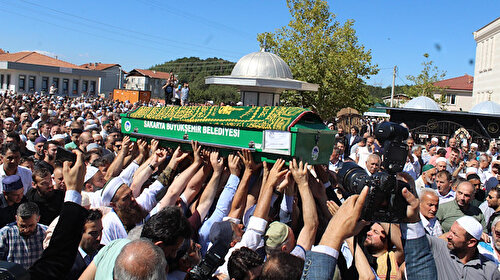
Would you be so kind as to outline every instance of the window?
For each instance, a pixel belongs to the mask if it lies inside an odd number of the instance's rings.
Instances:
[[[86,80],[84,80],[82,84],[82,93],[87,93],[88,89],[88,81]]]
[[[28,88],[30,92],[34,92],[35,90],[35,78],[36,80],[35,76],[29,76],[29,81]]]
[[[63,79],[63,92],[64,94],[68,94],[69,90],[69,79]]]
[[[73,82],[72,91],[73,94],[78,94],[78,92],[79,80],[75,80],[74,78]]]
[[[57,90],[59,87],[59,78],[54,77],[52,80],[52,83]],[[55,91],[58,92],[58,90]]]
[[[19,75],[19,91],[25,91],[26,86],[25,84],[26,80],[26,76],[24,75]]]
[[[4,81],[4,75],[2,75],[4,74],[0,75],[0,89],[3,89]]]
[[[7,74],[7,90],[9,88],[10,84],[11,78],[10,74]]]
[[[90,88],[89,92],[92,94],[95,94],[96,90],[96,81],[91,81],[90,84]]]
[[[446,104],[451,105],[455,105],[456,103],[456,95],[454,94],[446,94]]]
[[[42,77],[42,85],[41,90],[47,92],[49,88],[49,78],[47,77]]]

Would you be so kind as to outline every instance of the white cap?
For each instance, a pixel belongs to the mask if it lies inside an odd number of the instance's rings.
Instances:
[[[474,218],[470,216],[463,216],[456,220],[457,223],[476,239],[479,240],[481,237],[483,230],[483,228],[481,224]]]
[[[11,122],[15,123],[15,119],[11,117],[8,117],[4,119],[4,122]]]
[[[90,124],[92,125],[88,125],[84,127],[84,131],[90,130],[93,129],[97,129],[98,127],[98,125],[96,124]]]
[[[430,139],[432,140],[430,141],[439,142],[438,138],[434,137]]]
[[[119,177],[116,177],[111,180],[104,186],[104,190],[102,192],[101,199],[104,206],[109,206],[109,204],[119,188],[124,184],[126,184],[126,182],[123,178]]]
[[[467,167],[466,172],[466,174],[472,173],[477,174],[478,170],[476,167]]]
[[[446,158],[442,157],[438,157],[435,162],[436,164],[440,162],[447,162]]]
[[[57,134],[53,136],[51,140],[56,140],[65,139],[65,135],[63,134]]]
[[[89,165],[86,168],[86,173],[84,179],[84,183],[88,182],[99,170],[99,169],[93,166]]]
[[[471,143],[470,147],[473,148],[471,147],[478,148],[478,144],[476,143]]]
[[[67,121],[65,125],[66,127],[70,127],[72,123],[72,121]]]
[[[35,127],[30,127],[27,129],[27,133],[29,133],[30,130],[34,130],[38,131],[39,130]]]
[[[237,102],[236,105],[239,106],[243,106],[243,102],[239,101],[241,102]]]

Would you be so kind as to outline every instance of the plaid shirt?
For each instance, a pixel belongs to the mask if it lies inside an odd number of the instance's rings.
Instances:
[[[0,260],[18,263],[27,269],[41,257],[43,250],[43,242],[47,228],[47,226],[41,224],[37,224],[37,228],[35,234],[26,238],[20,235],[18,225],[14,222],[9,224],[1,229],[0,230]]]

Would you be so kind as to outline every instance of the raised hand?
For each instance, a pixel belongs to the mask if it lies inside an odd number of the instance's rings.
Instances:
[[[239,176],[241,172],[240,158],[238,156],[231,154],[228,157],[228,164],[231,174],[239,177]]]
[[[84,184],[84,180],[86,169],[83,158],[83,153],[76,149],[72,150],[77,155],[75,164],[71,168],[71,162],[67,161],[63,162],[63,177],[67,190],[74,190],[80,192],[83,188]]]
[[[183,153],[180,148],[180,146],[179,145],[173,153],[170,161],[168,165],[172,170],[174,170],[176,169],[178,164],[184,160],[188,155],[187,153]]]
[[[308,164],[306,163],[304,164],[301,160],[298,164],[295,158],[293,158],[293,160],[289,162],[289,168],[295,181],[299,186],[302,185],[307,185],[308,183],[308,172],[309,174],[308,168]]]
[[[274,187],[277,183],[277,182],[281,181],[288,171],[287,169],[282,170],[285,163],[284,159],[279,158],[275,163],[269,172],[269,174],[266,181],[266,185]]]
[[[420,221],[419,208],[419,203],[420,205],[419,199],[414,196],[407,188],[403,188],[402,193],[403,196],[406,200],[408,204],[407,209],[407,218],[404,222],[410,223],[414,223]]]
[[[193,157],[194,159],[193,163],[201,164],[202,163],[201,152],[201,146],[198,141],[193,141],[192,140],[191,145],[193,152]]]
[[[245,167],[245,172],[247,172],[250,174],[254,174],[262,167],[262,163],[256,164],[250,151],[251,150],[246,149],[242,149],[242,152],[238,151],[238,155],[242,161]]]
[[[224,167],[224,163],[223,159],[219,158],[219,153],[218,151],[214,151],[210,153],[210,164],[211,164],[215,174],[215,172],[221,173],[222,172]]]

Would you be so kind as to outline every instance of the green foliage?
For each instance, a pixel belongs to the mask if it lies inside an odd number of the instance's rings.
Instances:
[[[418,76],[408,75],[406,78],[414,84],[414,85],[407,89],[406,94],[413,97],[420,96],[425,96],[434,99],[433,93],[440,93],[442,97],[444,89],[443,89],[434,85],[435,82],[442,80],[445,76],[447,72],[439,70],[437,66],[435,66],[433,61],[429,59],[429,54],[425,53],[423,56],[425,57],[425,61],[422,64],[423,68],[420,74],[416,75]]]
[[[208,58],[203,60],[197,57],[184,57],[172,61],[168,61],[151,67],[150,69],[169,73],[172,72],[177,78],[180,83],[189,82],[190,90],[190,101],[202,103],[212,99],[215,103],[235,101],[236,102],[240,100],[239,95],[236,88],[230,86],[214,85],[205,85],[205,78],[208,76],[225,75],[229,75],[235,63],[219,58]],[[159,96],[159,98],[163,98],[163,96]]]
[[[335,15],[329,12],[327,1],[317,0],[287,0],[287,4],[292,17],[288,25],[278,29],[273,33],[266,32],[258,34],[257,38],[263,48],[280,56],[290,67],[295,79],[301,80],[320,85],[318,92],[298,92],[292,91],[286,92],[280,97],[285,105],[311,107],[324,119],[333,119],[337,111],[345,107],[353,107],[359,110],[366,110],[369,96],[364,84],[363,77],[368,78],[378,72],[377,66],[371,64],[371,52],[359,44],[353,26],[353,21],[349,20],[342,25],[335,19]]]
[[[371,105],[378,102],[381,103],[383,102],[382,97],[386,97],[391,95],[391,88],[392,87],[388,86],[384,88],[379,86],[365,85],[365,87],[368,92],[370,101],[369,104]],[[401,86],[396,84],[395,89],[395,95],[400,94],[405,94],[405,92],[411,87],[406,85]]]

